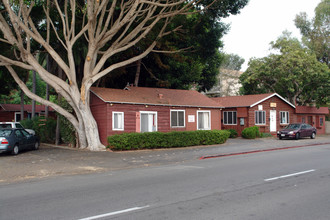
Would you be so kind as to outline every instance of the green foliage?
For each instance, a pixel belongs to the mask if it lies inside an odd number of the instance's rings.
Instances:
[[[295,21],[295,25],[300,31],[303,37],[302,38],[303,43],[312,51],[316,54],[317,59],[321,62],[324,63],[330,67],[329,57],[330,55],[330,49],[329,45],[330,37],[330,0],[322,0],[315,9],[315,16],[313,19],[309,20],[305,12],[296,15]]]
[[[242,132],[242,137],[248,139],[254,139],[258,137],[260,137],[260,133],[259,128],[258,126],[253,126],[251,127],[245,128]]]
[[[272,134],[268,133],[261,133],[260,137],[261,135],[261,138],[273,137]]]
[[[217,76],[222,59],[219,49],[223,47],[221,39],[223,35],[227,32],[229,26],[221,22],[219,18],[228,16],[231,14],[236,14],[247,4],[247,0],[239,0],[234,2],[230,0],[215,2],[209,10],[205,13],[198,13],[186,15],[179,15],[173,18],[168,26],[168,31],[173,31],[176,27],[181,26],[180,30],[162,38],[158,42],[155,50],[166,51],[171,51],[171,53],[151,53],[142,59],[142,63],[139,81],[139,86],[154,87],[163,87],[175,89],[189,89],[193,87],[200,91],[211,88],[215,84]],[[130,65],[115,71],[104,80],[105,87],[116,88],[122,88],[126,86],[127,82],[134,82],[137,65]],[[153,39],[153,35],[162,27],[163,23],[161,21],[159,24],[145,40],[141,42],[133,49],[127,53],[121,55],[118,59],[140,52]],[[212,2],[211,1],[200,1],[196,7],[203,7]]]
[[[248,69],[241,75],[240,80],[242,87],[240,93],[245,95],[250,94],[256,94],[272,92],[276,92],[287,99],[294,104],[303,105],[315,102],[318,105],[327,104],[330,100],[330,72],[327,65],[318,61],[315,55],[311,50],[304,48],[298,40],[290,37],[289,33],[284,33],[276,42],[272,42],[272,47],[279,50],[281,54],[272,54],[263,58],[250,60]]]
[[[236,138],[238,136],[238,132],[234,129],[227,129],[225,130],[230,132],[230,134],[229,138]]]
[[[222,54],[223,58],[223,62],[221,64],[221,68],[224,69],[235,70],[239,71],[240,70],[242,65],[245,61],[244,58],[243,58],[236,54]]]
[[[75,130],[71,122],[66,119],[66,118],[61,115],[58,114],[57,117],[60,117],[60,131],[61,141],[64,143],[69,143],[73,145],[71,146],[75,146],[76,142]]]
[[[39,137],[41,142],[48,143],[54,143],[55,139],[55,136],[56,122],[54,119],[50,118],[45,119],[45,117],[35,117],[32,119],[27,119],[23,120],[20,122],[23,126],[24,127],[28,129],[33,129],[35,132]]]
[[[164,133],[160,132],[138,133],[125,133],[118,135],[108,136],[108,147],[114,150],[131,150],[146,149],[165,148],[184,147],[188,146],[205,145],[221,144],[226,142],[230,135],[230,132],[222,130],[218,130],[206,131],[194,131],[172,132]]]

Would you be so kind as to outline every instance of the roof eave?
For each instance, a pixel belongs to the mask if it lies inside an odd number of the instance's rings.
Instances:
[[[164,104],[147,103],[130,102],[126,102],[112,101],[105,101],[102,99],[105,103],[114,104],[124,104],[141,105],[151,105],[158,106],[181,107],[187,107],[204,108],[223,108],[225,107],[217,106],[204,106],[188,105],[180,105]]]
[[[276,93],[274,93],[269,96],[263,99],[258,101],[258,102],[255,103],[248,107],[253,107],[259,104],[272,97],[275,96],[279,97],[279,98],[294,108],[296,108],[296,106],[291,103],[278,94]]]

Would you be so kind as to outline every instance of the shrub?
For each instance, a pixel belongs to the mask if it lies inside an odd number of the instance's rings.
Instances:
[[[234,129],[228,129],[226,130],[230,132],[230,134],[229,138],[236,138],[238,136],[238,132]]]
[[[261,133],[261,135],[260,135],[262,138],[273,137],[272,134],[268,133]]]
[[[254,127],[249,127],[244,129],[242,132],[242,137],[244,138],[251,139],[255,139],[256,137],[260,137],[260,133],[259,128],[258,126],[252,126]]]
[[[44,117],[35,117],[32,119],[26,119],[19,122],[24,126],[22,127],[24,127],[28,129],[33,129],[35,132],[39,137],[41,142],[49,143],[53,143],[55,139],[55,136],[56,122],[54,119],[50,118],[45,119]]]
[[[108,137],[108,147],[114,150],[127,150],[148,149],[163,148],[184,147],[189,146],[204,145],[221,144],[225,142],[230,137],[230,132],[223,130],[213,130],[211,131],[193,131],[171,132],[165,133],[159,132],[137,133],[125,133]]]

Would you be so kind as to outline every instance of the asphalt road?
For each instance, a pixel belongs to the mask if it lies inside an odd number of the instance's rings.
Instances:
[[[134,168],[130,169],[106,171],[101,173],[82,175],[68,175],[23,182],[0,185],[0,219],[4,220],[11,219],[112,219],[190,219],[281,219],[300,220],[309,219],[328,220],[330,215],[330,144],[326,141],[324,144],[281,150],[244,154],[200,160],[194,159],[177,163],[169,163],[165,165]],[[284,147],[295,142],[275,142]],[[296,144],[306,144],[308,140],[299,140]]]

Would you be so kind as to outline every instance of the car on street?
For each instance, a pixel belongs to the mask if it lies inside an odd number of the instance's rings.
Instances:
[[[17,155],[20,151],[30,149],[35,150],[39,149],[40,142],[38,136],[33,135],[28,132],[24,129],[20,128],[1,128],[0,131],[0,152],[5,152],[10,153],[14,155]]]
[[[309,137],[313,140],[316,136],[317,129],[314,127],[308,124],[302,123],[293,123],[291,124],[290,124],[282,130],[277,132],[277,135],[279,139],[288,138],[293,138],[297,140],[302,137]]]

